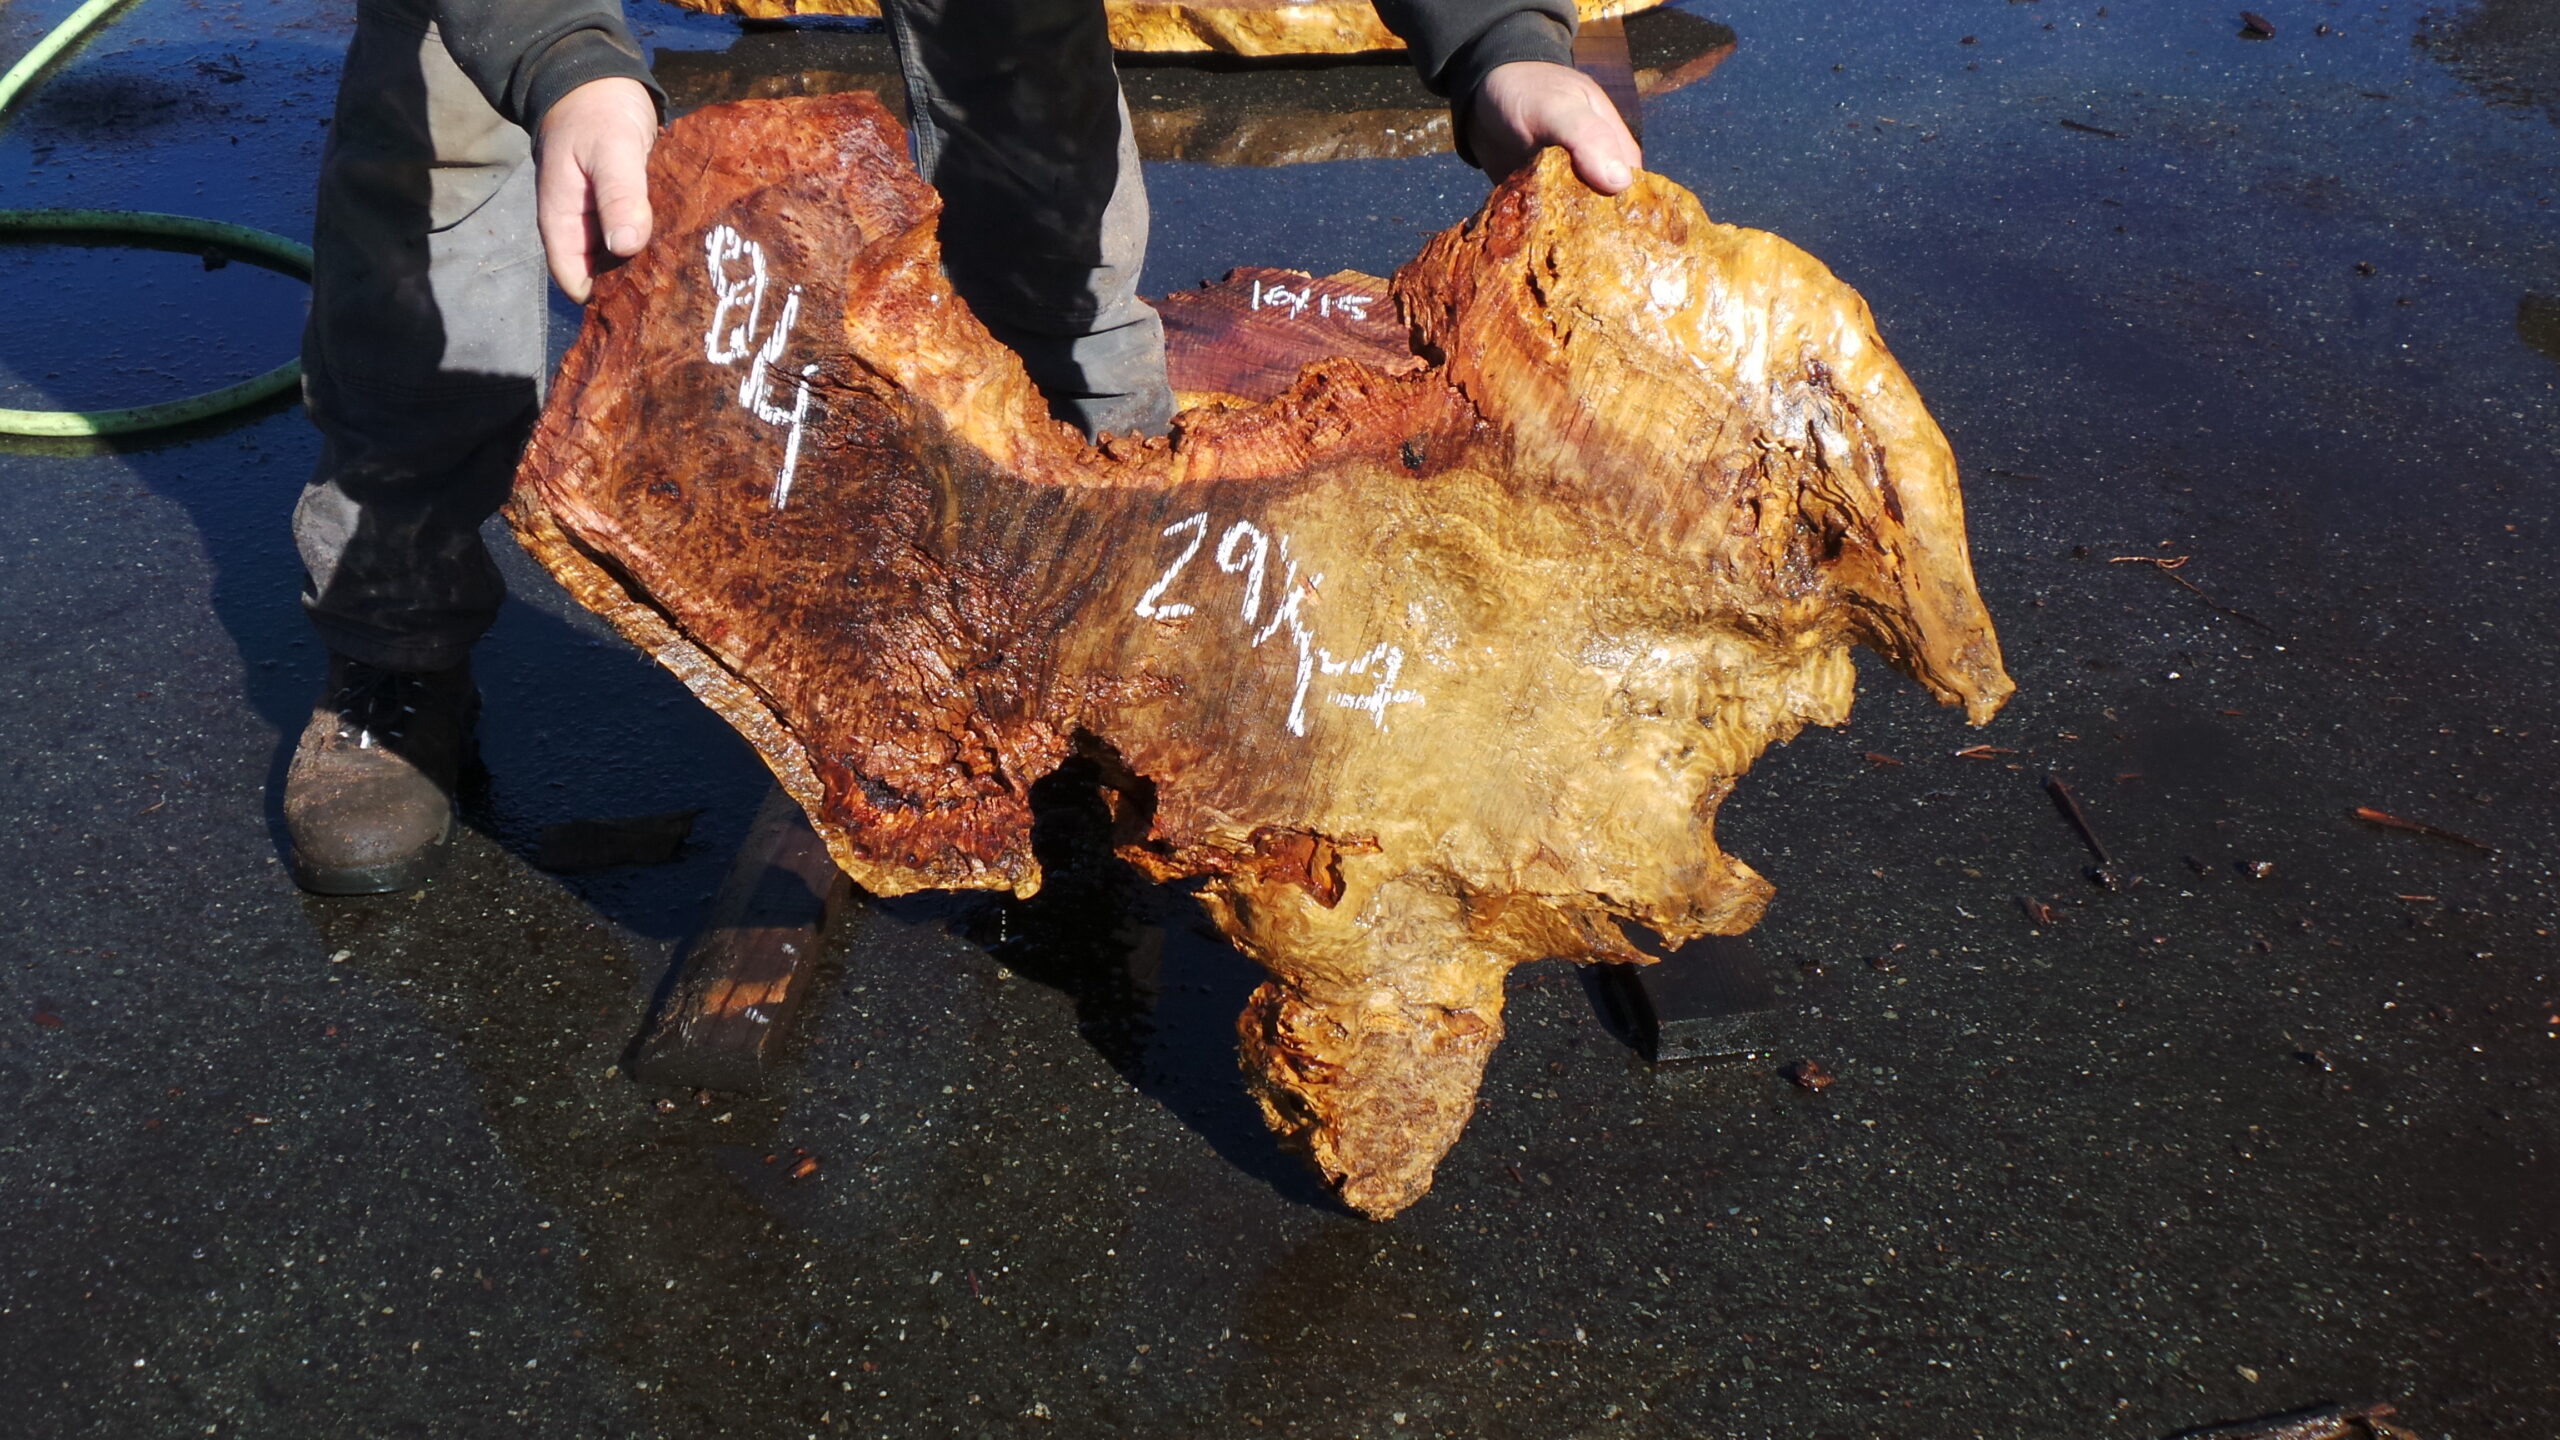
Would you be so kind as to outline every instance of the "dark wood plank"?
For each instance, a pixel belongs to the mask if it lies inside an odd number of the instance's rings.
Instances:
[[[641,1042],[632,1067],[636,1076],[655,1083],[730,1090],[755,1089],[780,1061],[809,990],[824,931],[852,890],[798,805],[777,786],[768,793],[702,928],[688,941],[678,977]]]
[[[1676,948],[1649,965],[1609,963],[1595,967],[1594,986],[1608,1021],[1649,1060],[1657,1063],[1745,1055],[1767,1050],[1778,997],[1766,966],[1746,937],[1707,936]]]
[[[1735,52],[1738,38],[1729,27],[1681,10],[1665,8],[1641,12],[1623,22],[1638,96],[1648,101],[1708,79],[1721,63]]]

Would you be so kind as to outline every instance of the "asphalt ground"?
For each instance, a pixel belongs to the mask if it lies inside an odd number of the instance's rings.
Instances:
[[[1649,160],[1727,219],[1783,232],[1861,288],[1965,461],[1975,560],[2021,691],[1978,733],[1871,665],[1855,721],[1772,752],[1726,809],[1725,842],[1779,886],[1756,945],[1785,981],[1772,1054],[1740,1064],[1649,1070],[1606,1031],[1565,966],[1521,970],[1478,1115],[1426,1201],[1385,1226],[1345,1216],[1261,1133],[1234,1075],[1231,1018],[1255,974],[1189,908],[1094,858],[1069,806],[1046,837],[1060,880],[1030,904],[927,896],[866,909],[839,927],[802,1057],[764,1097],[656,1094],[620,1073],[624,1050],[764,789],[746,747],[510,553],[518,600],[481,652],[489,765],[454,869],[416,896],[305,900],[277,864],[277,783],[319,671],[284,519],[316,446],[291,410],[133,447],[17,444],[0,453],[0,845],[11,847],[0,939],[0,1435],[465,1436],[2149,1437],[2328,1400],[2389,1402],[2428,1440],[2560,1434],[2555,814],[2554,387],[2560,384],[2560,26],[2524,0],[2446,7],[2259,0],[2266,41],[2216,5],[1925,0],[1883,9],[1738,0],[1700,11],[1741,36],[1723,69],[1649,112]],[[145,0],[0,131],[0,203],[164,208],[302,233],[348,7]],[[167,253],[0,246],[0,404],[128,403],[239,377],[291,353],[301,298],[292,281]],[[1152,166],[1158,289],[1251,263],[1387,271],[1482,194],[1449,157],[1259,167]],[[529,864],[544,824],[695,808],[704,815],[674,864],[563,878]],[[2040,781],[2064,776],[2137,885],[2103,891]],[[742,45],[736,29],[644,0],[634,14],[661,52]],[[17,54],[69,5],[21,0],[0,11],[0,58]],[[2358,822],[2359,805],[2440,826],[2478,846]],[[1779,1074],[1802,1058],[1837,1076],[1816,1094]]]

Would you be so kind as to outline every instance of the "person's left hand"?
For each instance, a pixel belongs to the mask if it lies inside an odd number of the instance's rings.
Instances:
[[[1614,195],[1628,189],[1642,163],[1642,152],[1612,102],[1596,82],[1570,66],[1540,61],[1518,61],[1494,67],[1479,87],[1470,112],[1469,143],[1486,174],[1498,181],[1526,164],[1546,145],[1560,145],[1569,152],[1579,177],[1598,192]]]
[[[639,252],[650,236],[654,217],[647,190],[647,162],[658,128],[657,110],[647,88],[627,77],[608,77],[581,84],[553,104],[543,118],[536,139],[537,224],[551,274],[564,292],[582,305],[591,297],[593,275]]]

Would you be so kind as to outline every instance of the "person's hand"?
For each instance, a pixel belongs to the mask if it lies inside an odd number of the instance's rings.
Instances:
[[[542,119],[536,140],[537,222],[551,275],[569,297],[582,304],[590,298],[593,275],[640,251],[654,226],[645,166],[658,129],[657,111],[648,90],[635,80],[610,76],[582,84],[554,103]]]
[[[1640,148],[1610,100],[1596,82],[1572,67],[1549,62],[1519,61],[1497,66],[1486,75],[1473,101],[1468,139],[1483,170],[1497,182],[1527,163],[1546,145],[1565,147],[1580,178],[1595,190],[1613,195],[1628,189],[1643,161]]]

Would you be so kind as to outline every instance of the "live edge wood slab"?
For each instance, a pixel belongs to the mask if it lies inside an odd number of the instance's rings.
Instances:
[[[1370,0],[1109,0],[1106,7],[1112,44],[1117,51],[1145,53],[1213,52],[1245,56],[1342,54],[1405,49],[1403,43],[1378,18]],[[700,12],[771,21],[797,16],[880,17],[880,0],[674,0],[677,4]],[[1617,17],[1653,8],[1663,0],[1576,0],[1584,20]]]
[[[1037,889],[1029,790],[1071,756],[1105,774],[1122,856],[1159,879],[1194,877],[1213,923],[1271,973],[1239,1021],[1243,1065],[1267,1116],[1361,1212],[1384,1218],[1417,1200],[1471,1113],[1512,965],[1544,957],[1643,963],[1624,925],[1671,943],[1750,928],[1770,887],[1714,843],[1715,810],[1768,742],[1849,718],[1856,642],[1981,723],[2012,690],[1969,568],[1953,457],[1853,291],[1777,236],[1713,223],[1686,190],[1652,175],[1615,199],[1584,189],[1557,152],[1496,188],[1477,217],[1432,239],[1366,312],[1399,316],[1410,353],[1317,362],[1274,399],[1223,398],[1184,412],[1171,439],[1083,442],[951,291],[938,270],[936,197],[908,168],[902,129],[870,96],[857,95],[716,105],[676,122],[651,158],[660,237],[604,279],[536,431],[509,514],[528,551],[754,742],[852,881],[880,896],[931,888]]]
[[[1280,166],[1354,159],[1390,159],[1449,152],[1453,143],[1447,102],[1426,90],[1407,65],[1397,63],[1279,64],[1202,63],[1197,55],[1124,56],[1120,71],[1141,158],[1229,166]],[[876,91],[894,113],[905,114],[905,92],[889,34],[878,30],[781,26],[739,35],[721,50],[661,50],[652,65],[675,114],[727,100]],[[1737,48],[1730,28],[1679,9],[1657,8],[1628,18],[1587,20],[1576,39],[1576,63],[1621,95],[1627,87],[1648,101],[1705,81]]]

